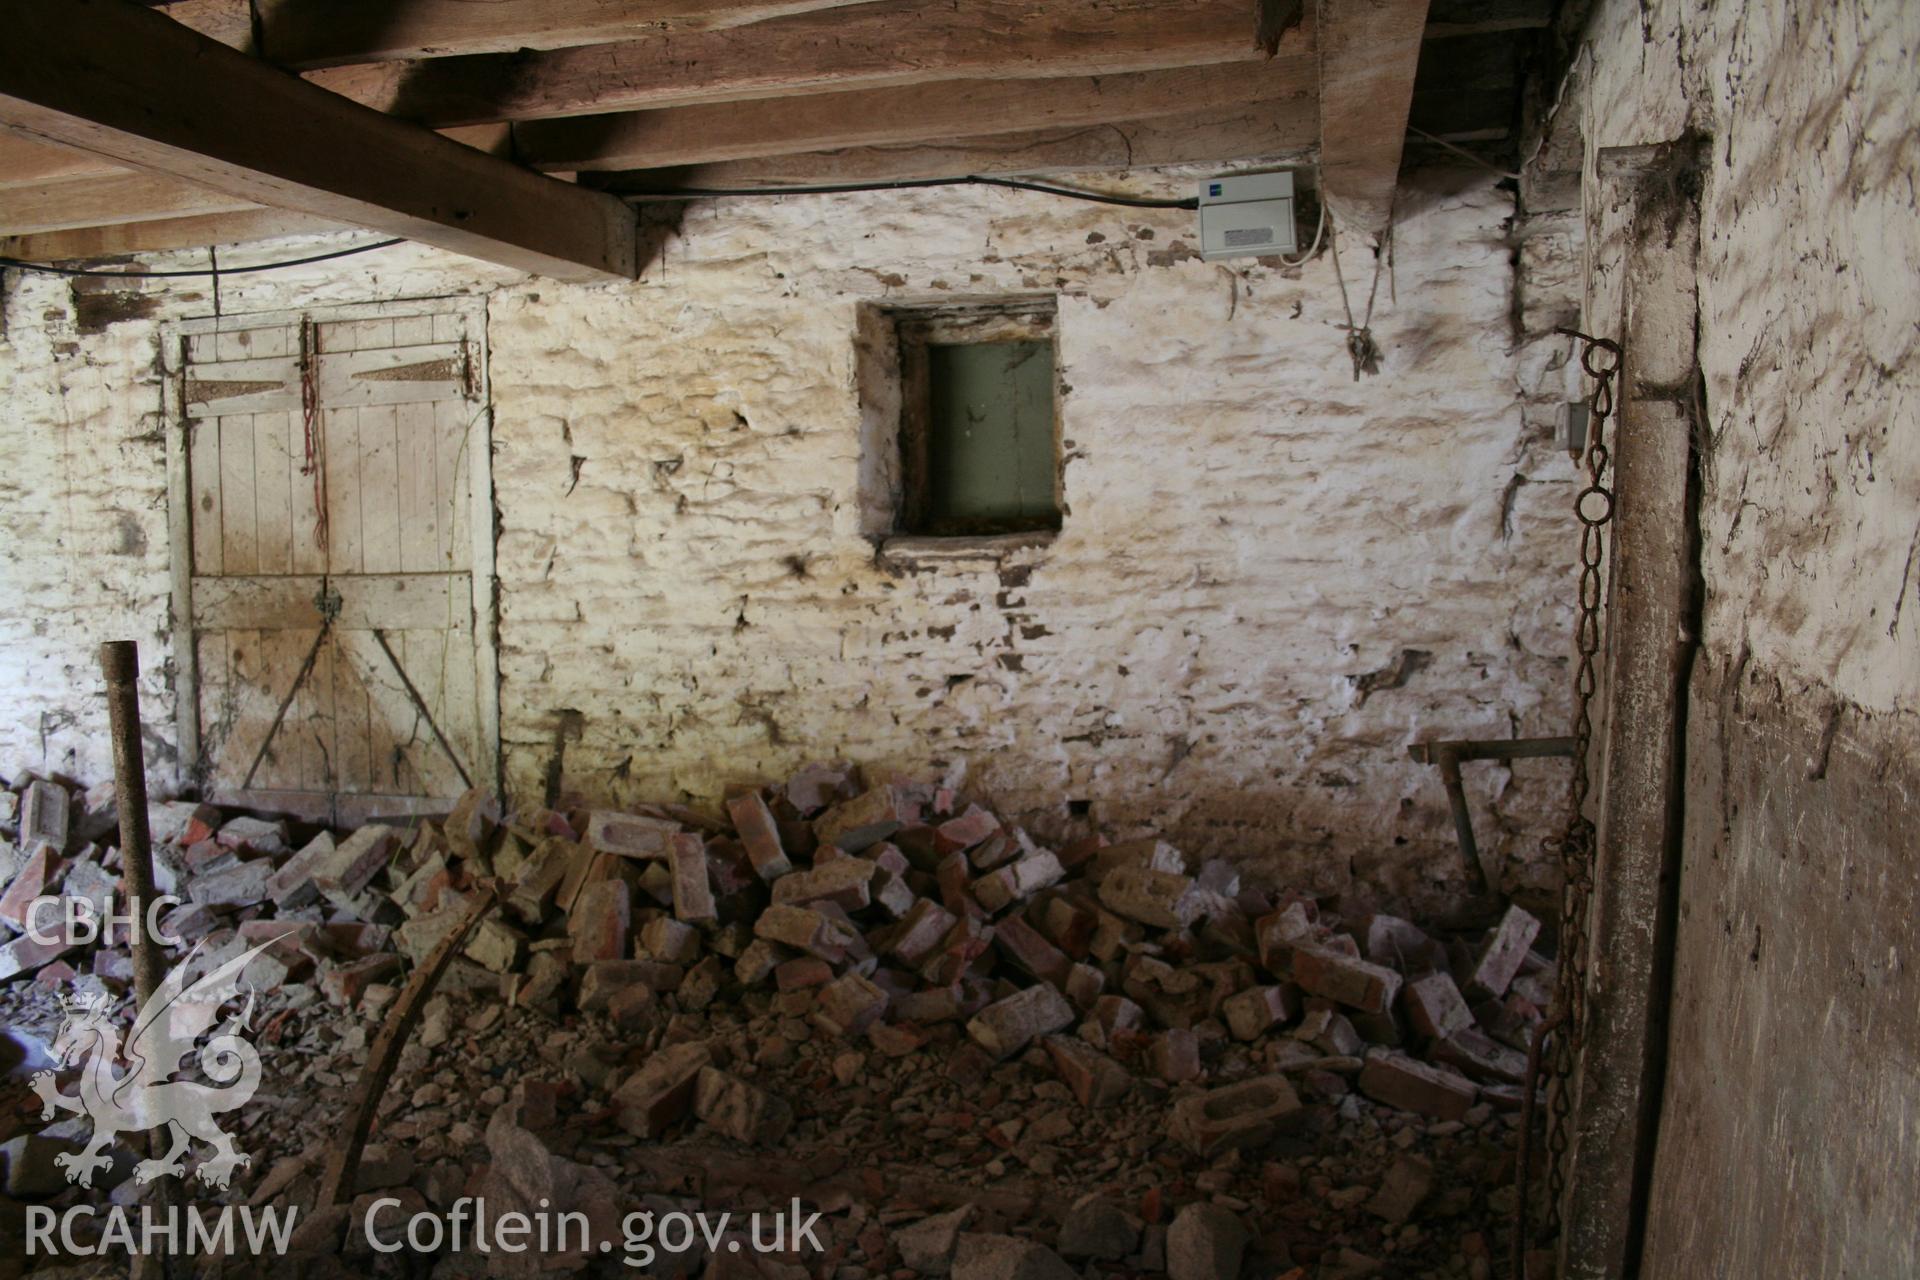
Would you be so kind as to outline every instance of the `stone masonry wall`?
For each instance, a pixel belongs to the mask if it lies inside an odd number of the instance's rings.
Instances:
[[[695,205],[637,285],[579,287],[522,279],[411,246],[323,267],[222,281],[225,313],[460,291],[488,292],[495,449],[504,769],[509,793],[538,799],[565,723],[564,790],[595,803],[717,798],[725,787],[825,755],[952,776],[1048,834],[1090,821],[1118,834],[1155,827],[1191,848],[1259,858],[1296,881],[1332,890],[1355,881],[1420,897],[1459,889],[1460,873],[1439,779],[1404,753],[1420,737],[1560,733],[1565,712],[1572,468],[1550,439],[1566,344],[1538,335],[1545,309],[1515,304],[1513,197],[1481,174],[1436,173],[1409,182],[1374,314],[1384,373],[1355,383],[1342,344],[1343,309],[1327,255],[1302,267],[1198,260],[1191,212],[1104,207],[1021,193],[963,189]],[[108,325],[63,282],[10,275],[0,370],[0,436],[14,465],[0,480],[0,564],[11,604],[0,624],[0,761],[98,778],[108,759],[90,646],[107,635],[134,634],[154,663],[169,644],[163,436],[154,361],[157,321],[214,309],[200,281],[120,300]],[[875,460],[888,444],[883,415],[864,405],[856,340],[862,304],[1016,295],[1054,295],[1063,398],[1065,528],[1051,544],[992,559],[895,561],[875,554]],[[1563,764],[1469,770],[1482,842],[1513,856],[1512,883],[1545,886],[1535,847],[1562,793]],[[152,674],[145,685],[155,750],[173,739],[168,682]],[[1351,242],[1341,260],[1359,309],[1373,265]],[[1135,183],[1164,193],[1190,190],[1185,173]],[[310,240],[253,247],[254,258],[289,256]]]

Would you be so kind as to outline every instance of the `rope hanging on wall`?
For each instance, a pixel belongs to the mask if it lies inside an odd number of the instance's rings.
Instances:
[[[1391,228],[1386,232],[1375,255],[1374,269],[1363,320],[1356,325],[1341,266],[1338,248],[1339,228],[1337,217],[1328,229],[1329,248],[1345,312],[1346,347],[1353,363],[1355,382],[1363,375],[1378,375],[1381,352],[1372,335],[1370,327],[1383,263],[1386,256],[1386,244],[1391,235]]]

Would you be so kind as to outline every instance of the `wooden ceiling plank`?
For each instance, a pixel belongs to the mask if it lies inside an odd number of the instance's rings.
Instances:
[[[1311,158],[1316,138],[1315,121],[1291,96],[1274,102],[1245,102],[1236,108],[1080,127],[1017,131],[938,143],[861,147],[679,168],[596,175],[593,180],[615,190],[634,192],[691,189],[744,188],[903,181],[983,175],[998,176],[1034,175],[1180,164],[1255,160],[1293,164]]]
[[[517,269],[573,280],[632,279],[636,250],[633,212],[617,200],[539,175],[418,127],[359,107],[127,0],[0,0],[0,22],[13,48],[31,54],[0,59],[0,124],[137,167],[167,173],[249,203],[275,206],[401,236]]]
[[[747,28],[690,33],[517,55],[493,55],[342,67],[308,73],[311,81],[378,110],[435,127],[566,116],[967,78],[1001,79],[1118,74],[1261,59],[1255,40],[1255,10],[1243,0],[1147,0],[1118,7],[1109,0],[969,0],[964,4],[927,5],[920,0],[883,0],[838,11],[773,20]],[[1311,33],[1304,28],[1288,33],[1281,52],[1294,55],[1310,49]]]
[[[172,250],[239,244],[286,236],[343,231],[352,228],[320,218],[274,209],[257,209],[241,212],[209,214],[36,233],[0,238],[0,255],[35,262],[66,262]]]
[[[1428,9],[1428,0],[1318,0],[1317,48],[1320,60],[1321,181],[1328,209],[1340,227],[1378,238],[1390,225],[1392,206]]]
[[[564,171],[675,167],[778,155],[1052,129],[1239,108],[1251,99],[1278,105],[1284,101],[1313,124],[1317,67],[1312,56],[1301,55],[1248,65],[1224,76],[1216,68],[1189,68],[1108,76],[1013,80],[969,80],[528,122],[514,126],[514,153],[535,168]]]
[[[691,31],[728,29],[784,17],[842,8],[870,0],[487,0],[417,0],[401,5],[389,0],[263,0],[259,7],[260,55],[283,67],[306,69],[361,63],[565,48]]]
[[[114,176],[129,172],[123,167],[98,157],[14,134],[0,128],[0,189],[74,180]]]
[[[255,208],[250,201],[164,176],[125,172],[114,175],[0,188],[0,235],[21,235]]]

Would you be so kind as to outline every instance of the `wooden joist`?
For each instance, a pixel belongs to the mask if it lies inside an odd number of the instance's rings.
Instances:
[[[92,226],[76,229],[0,237],[0,255],[35,262],[62,262],[210,246],[230,245],[284,236],[330,232],[351,229],[324,219],[273,209],[255,209],[239,212],[177,217],[141,222]],[[270,260],[275,255],[263,251],[239,263]]]
[[[1205,67],[1104,76],[1017,80],[970,80],[671,108],[653,111],[529,122],[514,126],[514,153],[536,168],[565,171],[674,167],[853,147],[914,143],[1024,131],[1029,132],[1240,108],[1252,98],[1298,114],[1309,128],[1313,123],[1316,68],[1310,56],[1296,56],[1242,66],[1227,74]]]
[[[574,280],[631,279],[635,269],[635,223],[631,210],[616,199],[538,175],[407,123],[362,108],[125,0],[0,0],[0,28],[8,32],[9,56],[0,60],[0,124],[134,167],[167,173],[248,204],[273,206],[395,234],[518,269]]]
[[[248,200],[161,175],[125,172],[99,177],[89,177],[35,184],[0,187],[0,234],[9,236],[245,210],[256,206]]]
[[[983,175],[1011,175],[1234,160],[1297,161],[1310,156],[1316,134],[1312,116],[1295,98],[1245,103],[1236,108],[1090,126],[1010,132],[938,143],[864,147],[720,163],[681,169],[630,172],[605,177],[611,188],[624,191],[765,187],[884,182]]]
[[[1318,0],[1317,44],[1320,61],[1321,180],[1327,206],[1340,228],[1378,237],[1389,225],[1429,0]]]
[[[260,56],[279,65],[302,69],[370,62],[551,49],[632,39],[672,32],[723,29],[860,3],[868,0],[487,0],[413,0],[398,4],[391,0],[264,0],[259,5]]]
[[[87,178],[98,178],[126,174],[127,170],[101,158],[17,136],[0,129],[0,190]]]
[[[1258,60],[1253,7],[1244,0],[1150,0],[1117,7],[1108,0],[969,0],[964,4],[927,5],[920,0],[883,0],[839,10],[774,20],[744,28],[690,33],[516,55],[491,55],[342,67],[309,73],[312,82],[384,112],[437,127],[575,115],[965,78],[1002,79],[1105,75]],[[1310,32],[1291,32],[1281,51],[1293,55],[1309,48]]]

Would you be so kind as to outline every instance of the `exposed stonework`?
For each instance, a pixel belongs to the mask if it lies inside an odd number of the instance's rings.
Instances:
[[[1303,268],[1196,260],[1189,212],[1080,205],[1021,193],[960,190],[697,205],[637,286],[582,288],[520,278],[412,247],[300,271],[222,280],[223,313],[459,291],[489,290],[505,772],[509,794],[539,796],[562,716],[570,712],[563,787],[597,803],[681,795],[711,805],[729,782],[778,775],[823,752],[969,779],[1040,833],[1067,829],[1066,796],[1114,835],[1164,829],[1195,851],[1269,857],[1291,881],[1330,890],[1355,881],[1416,894],[1457,890],[1463,881],[1437,776],[1404,756],[1411,739],[1560,732],[1565,705],[1571,469],[1550,438],[1566,343],[1521,337],[1513,278],[1512,198],[1481,175],[1441,174],[1410,181],[1374,320],[1384,373],[1355,384],[1341,345],[1339,297],[1325,256]],[[92,644],[110,634],[142,640],[154,760],[170,741],[166,503],[154,349],[158,321],[214,310],[204,283],[177,286],[152,314],[81,336],[65,283],[10,276],[0,432],[11,455],[0,542],[17,603],[0,622],[0,756],[22,765],[102,777],[107,743],[92,683]],[[887,440],[856,379],[855,337],[861,303],[1054,293],[1064,402],[1066,528],[1052,544],[991,560],[889,560],[875,556],[871,461]],[[1534,859],[1565,769],[1551,760],[1469,773],[1483,847]],[[311,240],[252,248],[255,259],[289,255]],[[1349,251],[1349,284],[1362,291],[1370,265]],[[1538,863],[1509,868],[1514,882],[1542,884]],[[1149,185],[1183,194],[1185,176]]]

